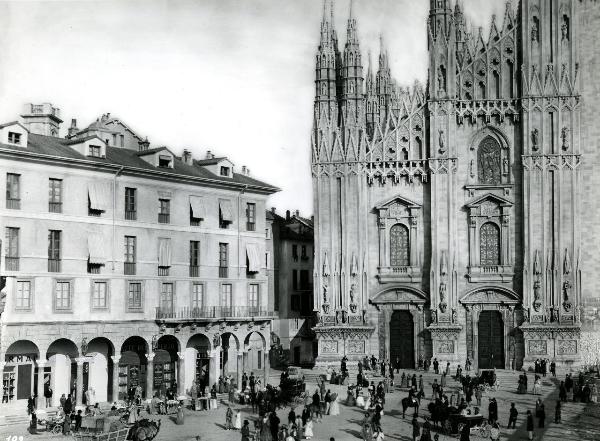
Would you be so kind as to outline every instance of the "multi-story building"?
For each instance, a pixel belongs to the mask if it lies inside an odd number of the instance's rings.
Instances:
[[[281,351],[279,359],[285,363],[300,365],[309,365],[313,363],[315,354],[314,347],[316,342],[312,331],[313,321],[313,258],[314,236],[313,219],[301,217],[298,210],[292,216],[288,210],[285,217],[280,216],[273,210],[266,212],[267,220],[272,229],[271,237],[273,245],[274,295],[277,318],[273,323],[273,331]]]
[[[3,377],[3,403],[28,398],[33,392],[41,395],[44,382],[54,390],[53,405],[57,404],[62,394],[75,393],[77,404],[85,400],[84,391],[93,390],[97,401],[114,401],[125,396],[132,387],[140,385],[148,398],[161,387],[177,389],[180,394],[186,393],[194,381],[202,385],[212,385],[220,375],[229,374],[239,381],[243,370],[268,377],[272,310],[270,306],[265,263],[265,202],[278,189],[249,176],[245,168],[239,173],[227,158],[207,154],[205,159],[194,159],[186,149],[180,157],[166,147],[154,147],[119,120],[106,114],[82,131],[73,120],[67,139],[59,138],[60,112],[49,104],[26,105],[21,120],[0,125],[0,194],[5,195],[0,205],[0,227],[4,232],[2,271],[8,282],[4,290],[5,306],[1,318],[0,367]]]
[[[600,101],[600,81],[596,71],[600,50],[594,38],[600,25],[600,4],[591,0],[520,0],[516,11],[508,1],[502,17],[492,19],[489,34],[470,33],[459,1],[453,8],[449,0],[431,0],[424,35],[428,42],[429,71],[426,84],[401,89],[391,77],[388,53],[382,43],[377,68],[369,64],[365,76],[355,16],[348,19],[345,46],[339,49],[332,14],[323,16],[316,66],[312,168],[315,209],[315,305],[321,316],[316,329],[319,345],[318,363],[337,362],[344,354],[355,361],[369,353],[412,368],[421,357],[462,365],[468,356],[478,368],[529,366],[538,357],[554,359],[560,366],[580,363],[590,356],[585,310],[588,303],[591,318],[598,301],[595,283],[600,277],[600,206],[599,199],[600,133],[595,119]]]

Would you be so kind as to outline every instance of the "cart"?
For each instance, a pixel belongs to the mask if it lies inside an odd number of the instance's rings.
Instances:
[[[490,427],[483,415],[473,415],[451,414],[449,416],[450,430],[452,434],[461,433],[465,425],[468,425],[470,429],[470,435],[486,439],[490,437]]]
[[[73,435],[76,441],[126,441],[128,434],[130,429],[127,427],[116,430],[107,432],[96,433],[86,432],[80,432]]]

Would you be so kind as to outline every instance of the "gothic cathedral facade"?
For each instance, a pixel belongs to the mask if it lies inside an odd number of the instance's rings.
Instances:
[[[583,359],[579,341],[585,296],[593,297],[600,270],[600,207],[600,179],[593,174],[600,166],[600,132],[594,125],[593,114],[599,115],[600,84],[595,71],[600,65],[594,37],[600,26],[600,3],[593,0],[521,0],[516,10],[508,1],[502,19],[492,18],[489,34],[469,33],[460,3],[454,6],[447,0],[431,0],[427,28],[429,67],[426,85],[400,88],[391,76],[387,52],[382,42],[376,73],[361,53],[356,19],[350,13],[344,48],[339,47],[332,14],[324,13],[316,62],[314,117],[311,145],[315,221],[314,303],[318,321],[314,329],[318,339],[317,365],[336,363],[345,355],[351,363],[371,354],[409,369],[425,358],[464,365],[468,356],[475,368],[522,368],[540,357],[555,360],[557,364],[576,365]]]

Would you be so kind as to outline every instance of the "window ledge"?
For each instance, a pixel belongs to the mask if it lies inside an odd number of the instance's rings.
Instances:
[[[403,266],[399,267],[378,267],[378,272],[377,276],[381,284],[382,283],[390,283],[403,282],[408,283],[417,282],[417,283],[422,281],[422,270],[420,266]]]
[[[511,282],[514,275],[514,268],[510,265],[494,265],[490,266],[469,266],[467,276],[470,282]]]

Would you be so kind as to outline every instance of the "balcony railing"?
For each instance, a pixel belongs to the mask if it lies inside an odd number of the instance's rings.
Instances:
[[[20,209],[20,199],[7,199],[6,202],[6,208],[9,209]]]
[[[127,275],[135,275],[136,273],[136,263],[134,262],[125,262],[124,265],[124,274]]]
[[[189,276],[192,277],[199,277],[199,266],[190,266],[189,269]]]
[[[190,217],[190,226],[201,226],[201,219],[199,218]]]
[[[49,202],[49,212],[56,213],[62,213],[62,203],[60,202]]]
[[[136,211],[126,210],[125,213],[125,219],[128,220],[137,220],[137,213]]]
[[[253,222],[247,222],[246,225],[246,230],[249,231],[255,231],[256,227],[256,224]]]
[[[5,259],[5,267],[6,271],[19,271],[19,257],[10,257],[6,256]]]
[[[48,259],[48,272],[60,272],[61,270],[61,260],[59,259]]]
[[[166,213],[159,213],[158,216],[158,222],[161,223],[166,224],[170,223],[170,214]]]
[[[228,267],[219,267],[219,278],[227,278],[228,276]]]
[[[163,267],[159,266],[158,269],[158,276],[169,276],[169,271],[170,267]]]
[[[183,320],[206,319],[235,318],[258,317],[270,317],[274,315],[273,311],[266,308],[257,307],[241,306],[226,307],[220,306],[207,306],[200,308],[188,307],[173,309],[156,308],[156,319],[165,320]]]

